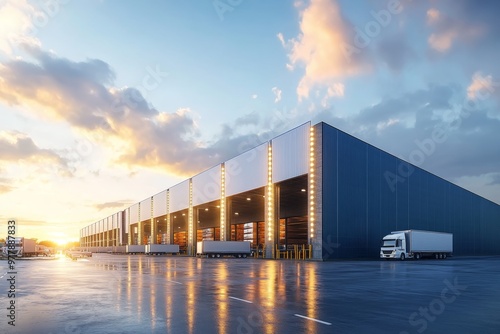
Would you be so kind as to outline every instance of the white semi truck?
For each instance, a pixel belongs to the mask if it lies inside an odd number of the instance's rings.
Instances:
[[[219,258],[222,256],[228,256],[228,255],[240,258],[245,258],[251,254],[250,245],[250,241],[210,241],[206,240],[197,242],[197,256],[215,257]]]
[[[449,233],[417,230],[405,230],[403,231],[395,231],[390,234],[383,237],[380,252],[380,258],[387,259],[398,259],[403,260],[410,258],[419,259],[423,257],[432,257],[436,259],[444,259],[453,254],[453,234]]]
[[[2,247],[2,252],[4,256],[17,257],[22,257],[33,256],[37,255],[36,240],[32,239],[28,239],[23,237],[17,237],[13,238],[7,238],[4,247]]]

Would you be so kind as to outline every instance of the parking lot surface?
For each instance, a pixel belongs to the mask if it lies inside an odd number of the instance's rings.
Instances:
[[[194,258],[175,256],[158,256],[96,254],[91,258],[74,261],[64,257],[54,260],[21,260],[16,263],[16,327],[8,325],[7,294],[9,287],[6,261],[0,261],[0,288],[3,294],[1,333],[203,333],[500,333],[500,257],[454,258],[443,260],[399,261],[357,261],[315,262],[283,260],[242,259],[226,258],[220,259]]]

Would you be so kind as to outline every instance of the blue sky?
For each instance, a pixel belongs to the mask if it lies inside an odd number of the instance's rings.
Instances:
[[[219,0],[150,1],[0,0],[0,199],[3,204],[0,219],[17,218],[20,235],[63,241],[76,239],[80,228],[171,186],[200,171],[238,154],[251,146],[309,120],[323,121],[500,204],[500,111],[500,69],[498,63],[500,23],[495,16],[500,8],[496,1],[449,0],[437,1],[352,1],[330,0],[289,1]]]

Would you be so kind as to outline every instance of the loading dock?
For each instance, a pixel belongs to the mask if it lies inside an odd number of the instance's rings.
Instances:
[[[179,249],[181,254],[186,254],[188,249],[187,248],[187,240],[188,214],[188,210],[182,210],[170,214],[172,223],[173,233],[173,244],[179,245]]]

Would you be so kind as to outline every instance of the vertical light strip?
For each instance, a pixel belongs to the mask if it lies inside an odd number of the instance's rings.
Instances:
[[[168,189],[166,195],[166,206],[167,232],[167,244],[170,244],[171,240],[171,222],[169,208],[170,193]]]
[[[310,236],[311,240],[314,236],[315,218],[315,176],[314,172],[315,162],[314,157],[315,143],[315,139],[314,128],[312,125],[310,128],[310,139],[309,144],[310,148],[309,161],[309,212],[310,232]]]
[[[137,245],[142,245],[142,236],[141,219],[141,214],[140,216],[141,206],[139,201],[138,208],[138,218],[137,216],[138,222],[137,224],[138,228],[138,236]]]
[[[273,143],[269,142],[268,149],[268,179],[266,199],[267,199],[267,237],[268,241],[271,241],[273,236],[273,191],[272,168],[272,144]]]
[[[151,216],[150,225],[151,225],[150,232],[150,244],[156,244],[156,235],[154,221],[154,209],[153,211],[154,201],[153,196],[151,196]]]
[[[188,243],[190,246],[190,255],[194,255],[192,254],[193,244],[193,204],[192,206],[193,200],[193,194],[192,179],[190,179],[189,182],[189,196],[188,223],[189,227],[188,234]]]
[[[127,217],[126,215],[128,221],[125,222],[125,224],[128,224],[128,245],[132,245],[132,228],[130,223],[131,221],[130,211],[130,207],[128,208],[127,209]]]
[[[226,210],[226,206],[225,185],[225,165],[223,162],[221,165],[221,188],[220,209],[220,240],[225,241],[225,236]]]

